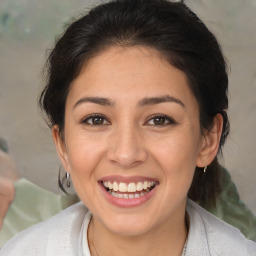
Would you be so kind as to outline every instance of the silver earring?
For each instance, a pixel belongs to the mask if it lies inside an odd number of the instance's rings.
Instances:
[[[66,178],[65,176],[66,180],[66,185],[69,189],[71,186],[71,180],[69,172],[66,172]]]
[[[67,173],[62,166],[59,167],[58,182],[59,187],[64,193],[69,194],[75,194],[75,192],[73,188],[72,183],[71,177],[68,171]]]
[[[207,168],[207,164],[204,168],[203,172],[206,173]]]

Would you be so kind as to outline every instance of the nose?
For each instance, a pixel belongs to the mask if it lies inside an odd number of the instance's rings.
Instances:
[[[119,165],[120,167],[125,169],[134,167],[146,161],[147,157],[147,153],[143,143],[143,139],[140,133],[139,134],[139,129],[132,125],[121,126],[114,131],[110,139],[109,144],[109,149],[107,154],[108,160],[115,164]]]

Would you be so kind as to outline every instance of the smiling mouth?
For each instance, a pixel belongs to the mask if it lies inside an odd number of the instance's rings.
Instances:
[[[117,198],[128,199],[139,198],[145,195],[155,188],[157,184],[157,182],[153,181],[148,181],[140,182],[134,183],[136,182],[127,183],[119,182],[119,183],[115,181],[114,182],[108,181],[102,181],[102,184],[106,191],[112,196]]]

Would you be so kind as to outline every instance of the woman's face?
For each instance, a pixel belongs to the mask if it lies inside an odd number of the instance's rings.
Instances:
[[[167,223],[171,225],[184,220],[185,208],[187,193],[191,184],[196,165],[201,166],[206,164],[202,156],[206,144],[205,139],[200,132],[198,103],[189,88],[185,73],[165,62],[157,51],[144,47],[131,47],[125,48],[113,47],[92,58],[72,84],[66,102],[64,134],[64,141],[59,137],[56,127],[52,130],[64,167],[71,175],[74,186],[80,198],[93,214],[95,222],[110,231],[124,235],[137,235],[145,233]]]

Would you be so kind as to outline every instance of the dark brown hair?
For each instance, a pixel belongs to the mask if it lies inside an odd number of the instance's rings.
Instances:
[[[214,118],[217,113],[222,113],[224,124],[219,148],[219,152],[229,132],[229,124],[226,112],[228,105],[227,91],[228,87],[228,80],[225,61],[220,47],[215,37],[204,24],[185,4],[163,0],[115,0],[98,6],[71,24],[57,41],[49,57],[47,64],[48,77],[47,84],[41,95],[39,103],[41,107],[45,112],[48,118],[50,126],[57,124],[62,132],[64,128],[65,104],[71,82],[78,76],[82,68],[90,58],[107,48],[114,45],[126,47],[140,45],[150,47],[159,51],[168,62],[184,72],[188,79],[189,85],[199,105],[201,128],[211,130]],[[194,178],[189,193],[190,198],[202,205],[208,205],[214,203],[220,189],[220,166],[216,157],[208,167],[206,175],[201,168],[196,168]]]

